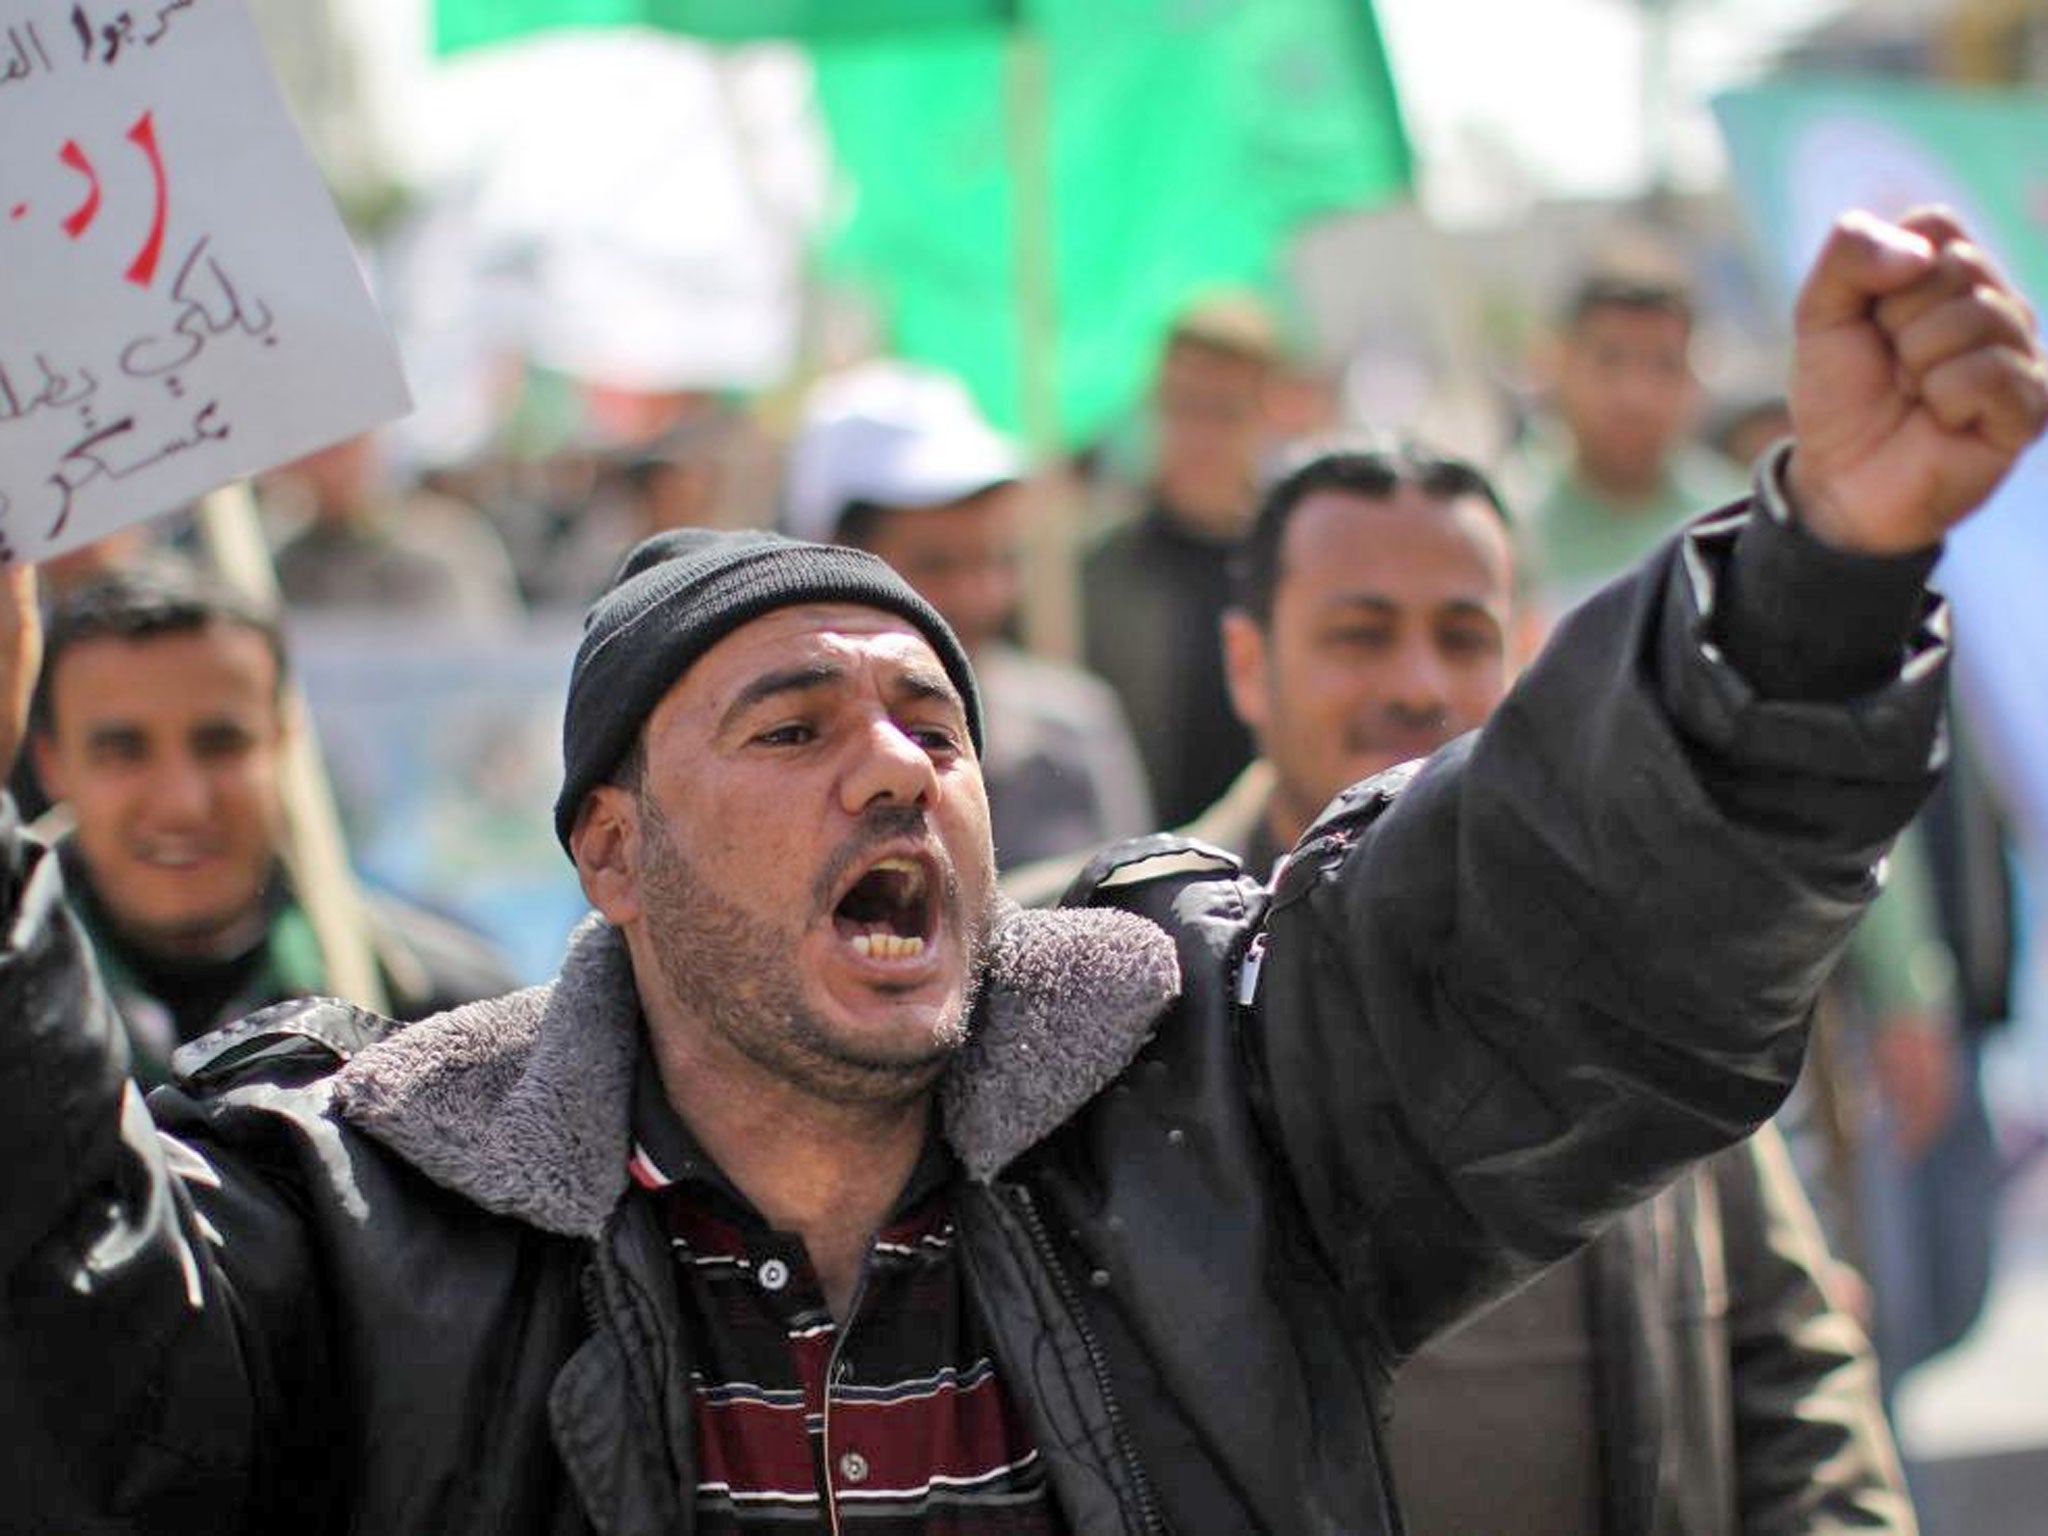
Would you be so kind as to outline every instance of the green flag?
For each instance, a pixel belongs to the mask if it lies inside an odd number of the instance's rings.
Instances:
[[[1277,289],[1289,233],[1314,214],[1371,205],[1407,188],[1412,168],[1383,48],[1367,0],[1032,0],[1023,13],[1047,52],[1050,77],[1048,138],[1059,433],[1068,443],[1084,440],[1137,395],[1171,314],[1199,290],[1226,284]],[[1022,424],[1011,136],[1006,130],[1005,37],[965,31],[818,51],[819,94],[853,201],[851,218],[828,252],[828,271],[857,280],[881,298],[896,351],[962,374],[993,419],[1013,429]]]
[[[1005,22],[1014,16],[1016,0],[436,0],[434,12],[435,51],[445,54],[546,30],[642,26],[728,42],[781,38],[820,39],[972,23]]]
[[[1021,316],[1028,310],[1017,268],[1018,164],[1044,157],[1053,244],[1039,277],[1052,302],[1033,349],[1057,379],[1057,429],[1068,442],[1085,439],[1136,395],[1170,315],[1198,290],[1228,285],[1278,290],[1287,236],[1314,214],[1370,206],[1408,188],[1413,168],[1370,0],[436,0],[436,45],[443,53],[549,28],[645,25],[722,41],[795,36],[815,44],[821,100],[853,212],[827,251],[826,271],[858,282],[881,300],[897,352],[962,374],[993,419],[1014,429],[1024,424]],[[1016,35],[1006,22],[1026,26],[1050,68],[1047,100],[1021,103],[1006,68]],[[1028,106],[1043,113],[1021,124],[1008,116]]]

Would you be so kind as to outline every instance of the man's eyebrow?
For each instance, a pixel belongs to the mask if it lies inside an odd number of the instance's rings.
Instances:
[[[1347,592],[1337,594],[1330,598],[1325,606],[1332,609],[1362,609],[1374,614],[1398,612],[1398,604],[1390,597],[1375,592]]]
[[[764,701],[786,694],[808,692],[842,683],[847,675],[844,667],[826,663],[812,663],[764,673],[746,684],[722,713],[718,725],[720,735],[730,729],[741,716]]]
[[[1462,618],[1478,618],[1486,620],[1497,628],[1501,625],[1501,615],[1481,600],[1473,598],[1456,598],[1444,604],[1444,609],[1452,616]]]
[[[197,723],[190,730],[191,739],[197,742],[216,743],[226,741],[238,741],[254,739],[255,732],[247,722],[230,716],[208,718]]]
[[[910,701],[941,701],[965,714],[965,703],[949,675],[941,669],[927,666],[909,666],[898,673],[892,685],[894,693]]]
[[[124,722],[107,722],[91,725],[85,732],[85,744],[92,749],[113,746],[130,746],[145,742],[147,733],[142,726]]]
[[[1390,597],[1374,593],[1362,592],[1340,594],[1330,599],[1327,605],[1332,610],[1358,610],[1374,615],[1398,613],[1400,605]],[[1438,606],[1437,612],[1460,618],[1483,618],[1499,627],[1500,616],[1480,599],[1466,597],[1450,598]]]

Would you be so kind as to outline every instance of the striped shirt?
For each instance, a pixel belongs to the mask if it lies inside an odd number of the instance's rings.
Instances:
[[[835,1325],[799,1235],[774,1230],[701,1150],[665,1101],[651,1060],[642,1059],[630,1170],[634,1183],[657,1203],[670,1240],[693,1357],[697,1529],[707,1535],[828,1530],[879,1536],[1050,1536],[1065,1531],[1030,1430],[1000,1379],[984,1328],[968,1296],[949,1211],[952,1159],[935,1136],[870,1250],[848,1323]]]

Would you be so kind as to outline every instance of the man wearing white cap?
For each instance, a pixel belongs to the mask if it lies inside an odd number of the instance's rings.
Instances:
[[[969,652],[981,686],[988,723],[984,767],[998,861],[1004,868],[1151,830],[1151,812],[1137,753],[1115,694],[1092,674],[1029,655],[1007,638],[1019,591],[1017,535],[1022,469],[1013,446],[985,424],[962,385],[947,375],[881,360],[830,378],[814,389],[791,454],[785,500],[787,530],[799,538],[852,545],[882,557],[945,617]]]

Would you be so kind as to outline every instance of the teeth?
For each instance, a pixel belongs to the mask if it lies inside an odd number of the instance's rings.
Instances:
[[[868,958],[886,959],[909,958],[921,954],[926,946],[922,936],[902,936],[884,932],[856,934],[850,941],[856,953]]]
[[[888,871],[904,875],[908,881],[908,897],[914,898],[922,895],[925,883],[925,873],[924,866],[914,861],[898,857],[892,857],[878,862],[873,868],[878,871]]]
[[[198,849],[185,847],[157,846],[138,850],[138,856],[142,862],[172,867],[184,867],[198,863],[202,855]]]

